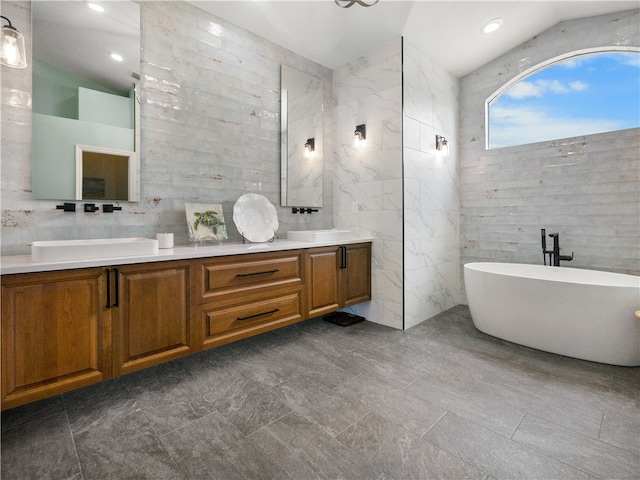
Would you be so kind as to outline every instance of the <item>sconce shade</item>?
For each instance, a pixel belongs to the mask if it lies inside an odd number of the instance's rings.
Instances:
[[[444,136],[436,135],[436,140],[435,147],[437,151],[442,151],[446,149],[448,149],[448,142]]]
[[[0,63],[7,66],[15,68],[26,68],[27,64],[26,60],[26,56],[24,36],[13,27],[10,21],[7,17],[1,16],[0,17],[8,22],[8,25],[3,25],[1,30],[2,30],[0,53]]]
[[[366,140],[366,125],[364,124],[360,124],[362,125],[357,125],[354,132],[354,142],[356,145],[365,140]]]

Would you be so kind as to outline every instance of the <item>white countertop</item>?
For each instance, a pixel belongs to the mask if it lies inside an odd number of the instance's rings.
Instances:
[[[200,245],[196,244],[184,245],[178,245],[171,249],[160,249],[157,254],[116,257],[92,260],[80,260],[57,262],[33,262],[31,255],[0,256],[0,275],[51,271],[106,266],[201,258],[274,251],[280,251],[359,243],[364,242],[371,242],[372,238],[355,237],[347,240],[316,242],[308,242],[284,240],[262,243],[227,243]]]

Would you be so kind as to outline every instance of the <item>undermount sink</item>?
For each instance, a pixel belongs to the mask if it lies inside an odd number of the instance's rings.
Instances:
[[[325,230],[317,230],[291,231],[287,232],[287,240],[310,242],[335,241],[349,239],[353,233],[351,230],[327,229]]]
[[[52,262],[78,260],[88,260],[119,257],[158,254],[158,240],[132,237],[131,238],[96,239],[74,240],[44,241],[33,241],[31,248],[33,262]]]

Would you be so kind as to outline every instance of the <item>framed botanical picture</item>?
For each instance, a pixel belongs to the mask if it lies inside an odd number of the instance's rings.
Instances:
[[[190,240],[193,241],[219,240],[224,240],[228,238],[222,207],[220,204],[198,204],[186,203],[185,208]]]

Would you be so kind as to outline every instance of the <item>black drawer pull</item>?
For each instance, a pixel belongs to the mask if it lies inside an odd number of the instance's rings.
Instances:
[[[244,317],[237,317],[237,321],[241,321],[250,319],[274,313],[279,312],[279,311],[278,307],[274,309],[269,311],[256,314]]]
[[[111,309],[111,270],[107,268],[106,271],[106,303],[105,308],[109,309],[110,307]]]
[[[347,250],[346,246],[339,246],[341,258],[340,261],[340,269],[346,269],[347,267]]]
[[[277,269],[273,269],[275,270],[272,270],[257,272],[242,274],[237,274],[236,277],[247,277],[251,276],[262,275],[271,274],[279,272],[279,270]]]
[[[115,302],[111,305],[114,307],[119,307],[119,273],[118,268],[113,268],[115,285]]]

